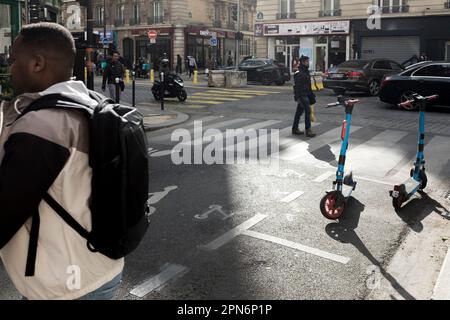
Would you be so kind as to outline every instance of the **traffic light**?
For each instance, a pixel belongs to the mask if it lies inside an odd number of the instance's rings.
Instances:
[[[231,12],[232,19],[233,21],[237,21],[238,17],[237,19],[237,5],[232,5]]]
[[[237,32],[235,36],[235,39],[240,41],[243,40],[243,33],[241,32]]]

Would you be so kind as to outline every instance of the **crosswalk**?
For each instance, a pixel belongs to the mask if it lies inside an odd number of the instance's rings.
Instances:
[[[241,100],[250,99],[258,97],[263,97],[268,95],[280,93],[279,91],[275,91],[247,89],[238,89],[216,88],[206,89],[208,90],[197,91],[189,95],[185,103],[188,108],[202,108],[221,105],[225,103],[236,102]]]
[[[304,164],[331,169],[336,168],[341,143],[340,134],[341,128],[332,123],[313,123],[317,136],[313,138],[307,138],[303,136],[292,136],[291,131],[291,123],[283,120],[265,120],[242,118],[228,118],[213,116],[208,116],[185,123],[182,127],[191,133],[192,139],[181,143],[186,146],[193,146],[206,145],[212,141],[216,141],[221,134],[225,136],[228,129],[241,129],[245,131],[254,128],[258,134],[252,137],[236,138],[233,145],[229,145],[228,141],[215,152],[227,152],[244,148],[249,153],[256,140],[269,144],[271,134],[270,129],[278,129],[278,150],[272,153],[271,157],[286,161],[300,162]],[[408,177],[415,158],[417,146],[417,137],[415,132],[379,128],[375,127],[362,127],[354,125],[352,129],[347,156],[346,167],[353,170],[358,175],[389,182],[399,182]],[[450,138],[445,136],[427,134],[425,147],[426,165],[428,180],[446,184],[450,175]],[[150,134],[148,142],[164,146],[168,151],[176,145],[178,141],[171,141],[171,136],[174,129],[167,128]],[[202,137],[194,137],[194,121],[201,121],[203,134],[210,132]],[[170,151],[162,154],[171,155]],[[211,134],[210,129],[216,129]]]

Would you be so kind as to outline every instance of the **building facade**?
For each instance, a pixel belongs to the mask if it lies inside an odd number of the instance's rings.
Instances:
[[[256,52],[258,56],[276,59],[291,66],[293,59],[303,54],[311,58],[311,69],[315,71],[324,71],[350,58],[388,58],[401,63],[424,51],[433,60],[450,60],[450,0],[310,0],[306,1],[294,0],[258,0],[255,25]]]
[[[239,56],[254,55],[254,18],[256,7],[256,0],[240,0],[240,20],[238,33],[236,5],[237,0],[228,1],[222,0],[93,0],[94,32],[103,35],[105,28],[107,37],[112,43],[108,44],[108,49],[114,48],[120,52],[129,66],[141,59],[154,63],[166,52],[174,65],[178,54],[184,59],[188,55],[195,56],[199,68],[207,66],[208,59],[218,60],[222,65],[228,55],[235,57],[236,45],[236,35],[242,33],[243,38],[239,44]],[[85,28],[85,9],[81,7],[74,1],[64,1],[61,11],[61,22],[74,32],[82,32]],[[147,33],[151,30],[157,31],[156,41],[150,41]]]

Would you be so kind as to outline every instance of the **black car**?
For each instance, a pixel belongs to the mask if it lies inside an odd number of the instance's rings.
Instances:
[[[331,89],[337,94],[343,94],[348,91],[366,92],[373,96],[377,96],[380,91],[380,85],[384,76],[394,74],[401,72],[403,68],[401,65],[394,61],[383,59],[375,59],[373,60],[350,60],[342,63],[327,72],[323,76],[323,83],[325,88]]]
[[[432,103],[435,104],[450,106],[450,62],[436,62],[428,61],[428,62],[418,64],[407,69],[399,74],[385,77],[382,82],[379,100],[391,104],[397,104],[409,99],[412,91],[424,96],[438,94],[439,98]]]
[[[238,67],[240,71],[247,71],[247,81],[256,81],[260,82],[265,85],[269,85],[275,83],[278,85],[283,85],[285,82],[290,80],[290,75],[289,71],[285,66],[270,59],[248,59],[242,62]]]

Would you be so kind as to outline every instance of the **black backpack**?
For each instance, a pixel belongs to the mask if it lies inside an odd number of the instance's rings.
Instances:
[[[149,178],[148,167],[148,150],[142,115],[134,108],[121,105],[91,90],[90,97],[99,102],[97,107],[91,108],[57,94],[47,95],[35,101],[26,108],[20,117],[30,112],[51,108],[69,108],[83,110],[89,121],[89,164],[92,169],[90,207],[92,219],[92,230],[88,232],[63,208],[47,193],[43,199],[61,218],[83,237],[87,240],[87,247],[93,252],[99,252],[112,259],[120,259],[135,249],[143,238],[148,227],[148,218],[149,208],[147,203]],[[25,276],[33,276],[34,272],[39,230],[39,215],[37,211],[32,217],[32,223]]]

